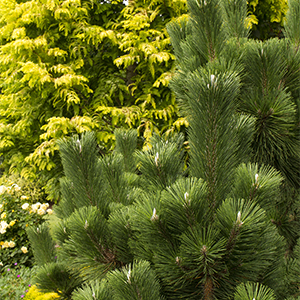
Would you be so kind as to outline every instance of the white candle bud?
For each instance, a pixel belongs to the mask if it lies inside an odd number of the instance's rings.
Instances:
[[[158,163],[159,155],[157,151],[155,158],[155,163],[157,167],[158,165]]]

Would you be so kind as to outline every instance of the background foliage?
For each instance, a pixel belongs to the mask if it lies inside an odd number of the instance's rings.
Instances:
[[[264,40],[273,37],[283,38],[283,30],[284,22],[286,14],[288,7],[288,0],[248,0],[248,21],[251,26],[252,31],[250,36],[256,39]]]
[[[177,109],[174,97],[168,87],[169,81],[174,59],[165,26],[170,20],[179,16],[186,11],[185,2],[177,1],[160,2],[154,1],[132,1],[126,6],[120,1],[105,2],[83,1],[31,1],[19,2],[13,0],[0,2],[0,31],[1,92],[0,105],[1,118],[0,123],[2,167],[6,172],[17,173],[26,178],[40,181],[48,187],[56,184],[61,171],[61,167],[56,140],[64,136],[89,130],[96,130],[98,142],[103,152],[109,151],[114,142],[113,129],[121,126],[138,128],[141,136],[147,141],[153,132],[173,130],[187,124],[182,120],[177,122]],[[51,198],[57,198],[57,190],[51,189]]]
[[[150,1],[129,1],[128,6],[119,0],[101,2],[89,1],[27,1],[3,0],[0,4],[0,46],[0,83],[1,87],[0,108],[0,138],[1,170],[7,174],[18,174],[43,186],[49,199],[57,201],[59,197],[58,188],[58,179],[62,174],[61,162],[58,153],[57,140],[64,136],[91,130],[97,131],[97,140],[103,154],[112,150],[114,146],[114,129],[120,127],[137,128],[140,138],[139,145],[147,145],[153,132],[158,133],[182,131],[188,126],[187,120],[179,115],[174,95],[168,87],[174,70],[174,54],[166,28],[166,24],[175,19],[187,19],[186,0]],[[287,7],[286,0],[248,0],[248,18],[244,21],[252,26],[252,37],[263,39],[274,35],[279,36]]]

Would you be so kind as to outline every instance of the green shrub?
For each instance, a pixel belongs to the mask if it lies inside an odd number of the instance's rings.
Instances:
[[[21,267],[18,263],[14,263],[8,268],[2,271],[0,277],[0,300],[12,300],[19,299],[23,298],[28,291],[31,286],[31,279],[35,274],[35,269],[30,268],[22,266]]]
[[[53,211],[47,207],[50,205],[46,203],[33,203],[29,196],[22,194],[22,189],[16,184],[12,184],[10,185],[1,185],[0,188],[0,272],[8,268],[15,263],[24,266],[32,266],[32,257],[33,257],[26,232],[26,228],[29,226],[38,226],[45,220],[45,216]]]

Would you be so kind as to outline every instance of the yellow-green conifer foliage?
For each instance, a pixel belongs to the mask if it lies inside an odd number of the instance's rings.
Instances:
[[[165,1],[149,0],[145,1],[137,0],[135,1],[129,1],[129,5],[124,10],[124,19],[116,26],[120,31],[118,34],[118,39],[120,43],[120,47],[125,54],[119,57],[115,61],[116,65],[120,67],[125,67],[127,71],[126,75],[129,88],[135,102],[135,105],[125,112],[127,114],[133,113],[138,121],[138,130],[144,132],[144,137],[148,140],[151,136],[153,131],[158,133],[161,127],[165,131],[175,126],[179,127],[187,123],[183,119],[177,120],[174,125],[174,114],[176,111],[175,98],[168,87],[169,81],[171,78],[174,59],[173,49],[165,25],[174,18],[180,17],[185,18],[186,4],[186,0],[169,0]],[[132,123],[136,123],[134,119]]]
[[[248,0],[248,26],[250,26],[252,30],[252,37],[257,38],[263,40],[272,37],[283,37],[282,29],[284,24],[285,17],[288,7],[288,0]]]
[[[113,132],[116,127],[136,127],[147,142],[153,131],[168,131],[186,124],[182,119],[177,120],[177,110],[174,99],[168,86],[174,59],[165,26],[170,20],[179,16],[185,12],[187,6],[183,0],[156,1],[130,1],[127,6],[120,0],[107,1],[79,0],[32,0],[26,1],[0,0],[0,85],[1,89],[0,102],[0,153],[2,157],[2,168],[6,171],[18,173],[27,178],[41,179],[49,183],[49,179],[58,174],[60,163],[57,153],[56,140],[64,136],[94,129],[97,133],[98,142],[107,149],[113,144],[114,139]]]

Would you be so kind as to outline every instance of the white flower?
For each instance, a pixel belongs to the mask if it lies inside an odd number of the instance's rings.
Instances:
[[[7,187],[3,185],[1,185],[0,188],[0,194],[4,194],[7,190]]]
[[[15,247],[16,243],[15,245],[15,242],[11,241],[9,243],[8,241],[8,246],[11,248]]]
[[[5,241],[2,245],[2,249],[4,249],[9,247],[9,245],[7,241]]]
[[[43,203],[40,207],[40,209],[48,210],[46,209],[50,206],[49,205],[48,203]]]
[[[4,263],[0,262],[0,266],[3,266],[3,264]]]
[[[27,247],[24,247],[24,245],[21,249],[21,250],[24,254],[28,252]]]
[[[34,213],[36,213],[39,208],[41,204],[38,202],[38,203],[31,205],[31,208]]]
[[[3,234],[7,231],[6,230],[9,226],[7,222],[5,221],[1,221],[0,224],[0,233]]]
[[[28,203],[24,203],[22,206],[23,211],[24,210],[28,210],[26,209],[30,206],[29,205]]]
[[[2,221],[0,223],[0,234],[5,234],[6,233],[6,229],[7,229],[9,225],[6,223],[8,222]]]
[[[47,209],[46,213],[47,212],[50,216],[51,215],[53,214],[53,210],[51,209]]]
[[[0,227],[8,227],[8,225],[6,221],[1,221],[0,223]]]
[[[48,207],[44,204],[43,203],[40,207],[40,209],[46,210],[47,208]]]
[[[24,195],[23,194],[20,198],[21,200],[25,200],[29,199],[29,197]]]
[[[43,215],[47,212],[45,210],[41,208],[42,209],[39,209],[37,210],[37,214],[42,215]]]
[[[12,184],[14,185],[12,186],[15,190],[16,191],[20,191],[21,189],[21,187],[16,184]]]

